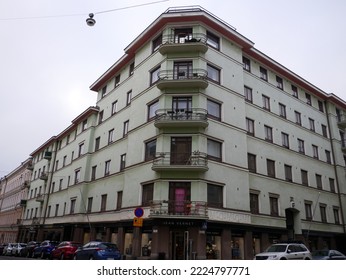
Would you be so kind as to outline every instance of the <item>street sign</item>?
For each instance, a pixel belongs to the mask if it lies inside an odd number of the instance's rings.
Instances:
[[[139,207],[138,207],[134,210],[134,214],[137,218],[141,218],[144,214],[144,212],[143,208]]]
[[[139,217],[135,218],[134,218],[133,222],[133,226],[136,227],[142,227],[143,225],[143,218],[137,218]]]

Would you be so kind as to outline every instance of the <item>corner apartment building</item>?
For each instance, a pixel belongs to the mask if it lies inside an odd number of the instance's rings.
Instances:
[[[117,243],[122,253],[130,258],[203,259],[251,259],[270,244],[279,240],[300,239],[311,248],[345,248],[345,217],[346,213],[345,154],[346,102],[334,95],[326,93],[255,48],[253,43],[224,21],[200,7],[169,8],[129,44],[123,56],[89,87],[97,93],[97,103],[78,116],[66,130],[53,137],[32,153],[34,168],[20,234],[20,240],[45,239],[86,241],[98,239]]]

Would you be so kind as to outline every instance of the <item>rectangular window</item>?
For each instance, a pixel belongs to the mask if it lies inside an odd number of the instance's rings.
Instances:
[[[331,164],[332,162],[331,158],[331,154],[330,151],[326,150],[325,149],[326,161],[327,163]]]
[[[59,204],[56,204],[55,207],[55,212],[54,216],[57,217],[59,213]]]
[[[313,156],[315,159],[319,159],[318,147],[316,145],[312,145],[313,155]]]
[[[266,160],[267,166],[267,174],[270,178],[271,177],[275,178],[276,174],[275,173],[275,161],[268,159]]]
[[[156,68],[150,72],[150,85],[152,85],[156,83],[159,79],[159,75],[158,75],[160,71],[160,67],[158,67]]]
[[[123,137],[127,136],[129,127],[129,120],[128,120],[124,122],[123,127]]]
[[[243,69],[249,72],[251,72],[251,68],[250,59],[247,59],[249,58],[243,56],[242,60],[243,62]]]
[[[142,186],[142,206],[149,206],[153,200],[153,197],[154,183],[150,183]]]
[[[305,93],[306,101],[307,104],[309,105],[313,104],[311,102],[311,95],[307,93]]]
[[[322,176],[318,174],[315,174],[316,179],[316,183],[317,189],[323,190],[321,189],[323,189],[322,182]]]
[[[120,158],[120,171],[123,171],[125,169],[126,165],[126,154],[122,154]]]
[[[101,124],[103,120],[104,115],[104,111],[103,110],[99,112],[99,117],[98,124]]]
[[[257,172],[256,155],[248,153],[248,168],[250,172],[255,173]]]
[[[129,106],[131,104],[132,96],[132,90],[131,90],[127,92],[126,99],[126,106]]]
[[[308,178],[308,172],[305,170],[301,170],[301,177],[302,185],[308,186],[309,185]]]
[[[93,197],[89,197],[88,199],[87,206],[87,213],[91,213],[92,211]]]
[[[134,68],[135,64],[136,63],[132,62],[129,67],[129,76],[132,76],[134,72]]]
[[[312,203],[310,202],[305,202],[305,208],[306,220],[311,221],[312,219]]]
[[[209,99],[207,99],[207,113],[209,118],[211,118],[215,119],[219,121],[221,120],[221,104],[217,102],[213,101]]]
[[[216,49],[219,50],[220,42],[218,41],[220,41],[219,37],[218,37],[210,32],[208,30],[207,33],[207,40],[206,42],[208,46],[212,46],[211,47]]]
[[[330,190],[331,192],[335,193],[335,180],[333,178],[329,178],[329,182]]]
[[[115,88],[119,86],[120,84],[120,74],[115,77],[115,82],[114,86]]]
[[[244,93],[245,101],[249,102],[250,103],[254,102],[253,101],[252,89],[246,86],[244,86]]]
[[[283,132],[281,134],[282,142],[282,146],[288,149],[289,147],[289,135]]]
[[[107,91],[107,85],[106,85],[102,88],[101,92],[102,96],[102,98],[106,95]]]
[[[297,140],[298,142],[298,152],[302,154],[305,154],[304,140],[299,139]]]
[[[339,225],[340,223],[339,212],[339,208],[333,207],[333,211],[335,224]]]
[[[276,77],[277,88],[281,89],[282,91],[283,89],[283,79],[281,77],[277,76]]]
[[[279,111],[280,117],[282,117],[286,119],[286,106],[283,104],[279,103]]]
[[[270,215],[273,216],[279,216],[278,199],[279,198],[275,196],[271,196],[269,197],[270,201]]]
[[[145,161],[149,161],[154,159],[156,154],[156,139],[153,140],[145,143]]]
[[[111,144],[114,140],[114,129],[110,129],[112,130],[109,130],[108,135],[108,144]]]
[[[154,52],[159,48],[162,43],[162,34],[158,35],[152,42],[152,52]]]
[[[213,81],[217,83],[220,83],[220,70],[217,68],[209,64],[207,64],[207,73],[208,73],[207,75],[208,79]]]
[[[82,126],[82,131],[85,131],[87,128],[87,119],[83,121]]]
[[[80,143],[79,145],[78,152],[78,157],[82,156],[84,153],[84,143]]]
[[[96,177],[97,166],[95,165],[96,166],[92,166],[91,175],[91,181],[93,181],[97,178]]]
[[[254,120],[247,118],[246,119],[246,124],[247,134],[254,136],[255,134]]]
[[[295,118],[296,124],[301,125],[301,113],[296,111],[295,112]]]
[[[259,214],[259,195],[256,193],[250,193],[250,212],[253,214]]]
[[[110,168],[111,160],[107,160],[106,162],[105,160],[105,167],[104,176],[108,176],[110,173]]]
[[[213,184],[207,184],[207,197],[208,207],[221,208],[223,207],[223,186],[221,186]]]
[[[289,182],[292,182],[293,181],[292,174],[292,166],[288,165],[285,164],[284,166],[285,176],[285,180]]]
[[[116,209],[118,210],[122,208],[122,201],[123,193],[122,191],[118,191],[117,194],[117,202]]]
[[[106,211],[107,199],[107,194],[103,194],[101,197],[101,204],[100,211],[102,212]]]
[[[265,140],[269,142],[273,142],[273,139],[272,128],[268,126],[264,125],[265,135]]]
[[[111,114],[113,115],[117,113],[117,107],[118,101],[117,100],[113,102],[112,105]]]
[[[75,171],[75,182],[74,180],[75,184],[78,184],[80,181],[80,169],[79,169]]]
[[[98,151],[100,147],[100,137],[97,137],[95,140],[95,151]]]
[[[291,86],[292,92],[293,97],[298,98],[298,88],[295,86],[293,85]]]
[[[222,159],[222,143],[219,142],[214,140],[208,139],[207,142],[207,150],[208,158],[212,160],[219,161],[223,160]]]
[[[76,203],[76,199],[71,199],[70,204],[70,214],[74,214],[75,210]]]
[[[323,103],[322,101],[318,100],[318,104],[319,110],[320,112],[324,112],[324,108]]]
[[[268,80],[267,71],[268,70],[260,66],[260,78],[266,81]]]
[[[268,96],[262,95],[263,110],[264,109],[270,111],[270,98]]]
[[[313,119],[311,118],[309,118],[309,122],[310,128],[311,131],[315,132],[315,123]]]
[[[148,121],[150,121],[155,118],[156,114],[157,109],[158,111],[159,106],[159,102],[158,100],[148,105]]]

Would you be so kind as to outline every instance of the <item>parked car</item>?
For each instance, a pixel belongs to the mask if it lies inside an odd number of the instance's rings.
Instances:
[[[37,258],[40,257],[41,259],[45,259],[49,257],[50,257],[51,251],[59,244],[57,241],[53,241],[45,240],[38,246],[33,250],[32,256],[33,258]]]
[[[80,247],[82,246],[82,244],[77,242],[69,241],[63,241],[65,242],[61,242],[56,248],[51,251],[51,259],[62,259],[60,260],[67,259],[73,259],[75,251]]]
[[[12,249],[11,255],[14,256],[19,256],[22,249],[26,247],[27,244],[25,243],[15,243]]]
[[[279,244],[274,244],[268,247],[266,251],[258,254],[255,257],[256,260],[300,260],[298,259],[307,260],[311,260],[312,258],[311,253],[307,247],[304,244],[300,243],[277,243]]]
[[[116,244],[108,242],[93,241],[86,244],[82,247],[79,247],[76,251],[74,257],[75,260],[119,260],[121,259],[121,255],[119,250],[118,249]]]
[[[23,248],[20,252],[20,256],[23,257],[28,257],[26,258],[32,257],[33,251],[39,244],[39,243],[35,241],[32,241],[28,242],[26,247]]]
[[[317,250],[312,252],[312,259],[315,260],[346,260],[346,256],[340,252],[336,250]]]
[[[4,247],[3,251],[3,255],[10,256],[12,255],[12,250],[15,243],[9,243]]]
[[[3,255],[4,248],[7,246],[7,243],[1,243],[0,246],[0,255]]]

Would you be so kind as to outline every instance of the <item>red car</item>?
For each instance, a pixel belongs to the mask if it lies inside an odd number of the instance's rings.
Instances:
[[[51,259],[62,259],[60,260],[67,259],[73,259],[74,254],[75,252],[82,244],[78,242],[68,241],[63,241],[54,249],[52,250],[51,255]]]

